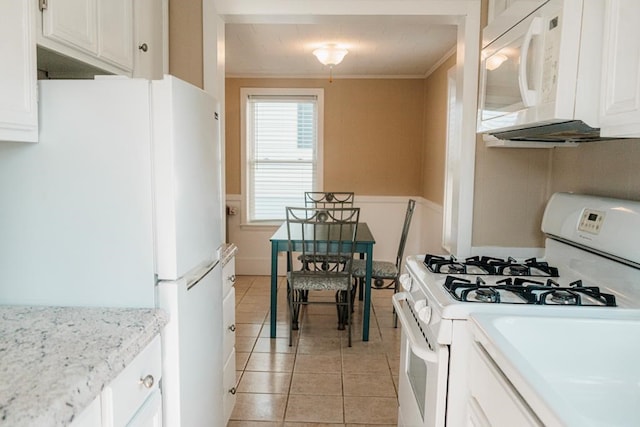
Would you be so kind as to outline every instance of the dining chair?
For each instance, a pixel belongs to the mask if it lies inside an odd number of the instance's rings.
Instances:
[[[353,207],[354,197],[354,192],[325,192],[313,191],[304,193],[306,208],[320,208],[325,209],[346,208]],[[319,263],[322,268],[338,268],[346,262],[348,258],[342,258],[335,254],[313,256],[301,254],[298,258],[303,264],[303,268],[309,268],[309,263]]]
[[[293,265],[293,252],[299,252],[303,256],[312,259],[325,259],[328,264],[332,256],[338,259],[348,259],[345,263],[335,262],[328,269],[321,263],[308,263],[305,268],[298,270],[292,269],[287,274],[288,283],[287,296],[289,307],[289,320],[290,326],[289,343],[291,347],[293,331],[298,329],[300,309],[302,305],[313,304],[334,304],[325,300],[309,300],[306,296],[309,291],[336,290],[335,301],[338,313],[338,330],[348,329],[348,342],[351,347],[351,315],[353,279],[352,266],[360,209],[356,208],[338,208],[334,209],[286,207],[286,217],[288,240],[288,264]]]
[[[372,271],[371,278],[373,282],[372,289],[394,289],[394,293],[397,293],[399,289],[399,278],[401,271],[404,251],[415,205],[415,200],[409,198],[406,211],[395,262],[375,260],[372,261]],[[362,259],[353,259],[353,275],[360,286],[360,293],[363,293],[364,280],[366,276],[366,261]],[[397,317],[394,309],[394,327],[397,327]],[[385,281],[390,281],[386,286]]]
[[[323,192],[313,191],[311,192],[305,192],[305,207],[330,208],[335,208],[352,207],[354,202],[354,192]]]

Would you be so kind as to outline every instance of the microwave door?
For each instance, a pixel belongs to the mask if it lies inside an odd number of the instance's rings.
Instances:
[[[478,131],[483,132],[517,125],[520,113],[537,102],[537,92],[539,85],[535,78],[542,54],[541,31],[542,23],[540,17],[533,17],[520,23],[484,49],[481,73],[483,77],[481,94]]]

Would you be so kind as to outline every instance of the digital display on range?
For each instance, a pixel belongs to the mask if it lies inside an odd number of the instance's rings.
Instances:
[[[596,221],[597,217],[598,217],[597,214],[593,213],[590,213],[588,216],[588,221]]]

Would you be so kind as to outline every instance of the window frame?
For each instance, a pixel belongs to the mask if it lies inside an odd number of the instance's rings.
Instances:
[[[285,214],[284,209],[282,220],[266,221],[250,221],[249,216],[249,199],[250,171],[248,165],[248,150],[247,109],[248,101],[251,96],[315,96],[317,108],[317,127],[315,169],[315,180],[311,191],[322,191],[323,179],[323,165],[324,105],[324,89],[320,88],[240,88],[240,125],[241,133],[240,137],[241,147],[241,209],[242,215],[241,226],[256,227],[262,227],[266,226],[270,228],[281,225],[285,220]],[[305,201],[301,195],[301,204]]]

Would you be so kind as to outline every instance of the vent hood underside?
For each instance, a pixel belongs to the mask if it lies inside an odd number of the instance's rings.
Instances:
[[[600,137],[600,128],[592,128],[582,121],[577,120],[547,124],[519,129],[505,130],[494,132],[489,132],[483,136],[488,146],[500,146],[509,147],[550,148],[556,146],[575,146],[579,143],[586,142],[601,141],[611,139]]]

